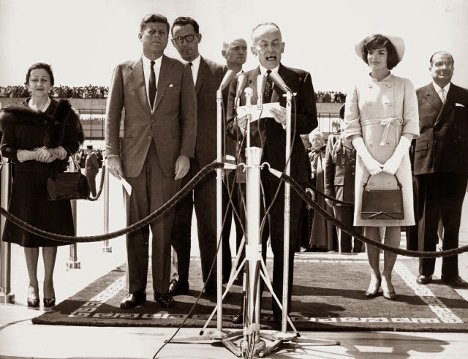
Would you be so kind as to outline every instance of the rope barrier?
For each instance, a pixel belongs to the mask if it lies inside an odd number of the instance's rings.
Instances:
[[[4,216],[19,227],[33,234],[60,242],[75,243],[87,243],[111,239],[121,236],[139,229],[147,225],[176,205],[179,200],[185,196],[211,171],[224,166],[224,163],[214,162],[207,165],[195,176],[167,202],[146,217],[127,227],[116,231],[101,235],[87,236],[72,236],[59,234],[46,231],[33,226],[13,215],[0,206],[0,214]],[[303,200],[316,212],[346,233],[365,243],[373,246],[377,248],[401,255],[412,257],[416,257],[433,258],[457,255],[463,253],[468,252],[468,245],[448,250],[428,252],[429,251],[416,251],[403,249],[386,245],[364,236],[358,232],[352,227],[345,225],[327,212],[309,197],[307,193],[293,178],[282,173],[279,179],[284,182],[289,182],[291,186],[300,197]],[[102,192],[102,183],[105,181],[101,181],[101,185],[100,192]],[[326,197],[333,200],[333,198],[322,194]]]
[[[207,165],[167,202],[159,208],[146,217],[127,227],[116,231],[101,235],[87,236],[72,236],[59,234],[46,231],[33,226],[13,215],[2,207],[0,207],[0,214],[4,216],[19,227],[33,234],[46,238],[61,242],[72,243],[86,243],[106,240],[121,236],[139,229],[153,221],[175,205],[180,199],[186,195],[210,172],[215,169],[225,165],[222,163],[214,162]]]
[[[99,199],[102,193],[103,189],[106,168],[104,164],[102,167],[100,186],[98,192],[95,197],[92,197],[90,194],[87,199],[90,201],[95,201]]]
[[[366,237],[354,230],[354,228],[348,226],[339,221],[327,212],[310,198],[306,192],[293,178],[282,173],[280,179],[280,180],[289,182],[291,186],[302,199],[316,212],[342,230],[346,233],[367,244],[369,244],[377,248],[397,254],[412,257],[417,257],[432,258],[456,255],[461,253],[468,252],[468,245],[467,245],[453,249],[441,251],[419,251],[407,250],[395,247],[392,247],[374,240]]]

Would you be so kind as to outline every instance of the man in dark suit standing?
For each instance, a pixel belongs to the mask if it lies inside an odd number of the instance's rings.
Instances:
[[[189,158],[193,156],[196,137],[196,100],[190,68],[179,61],[165,56],[164,51],[168,42],[169,24],[165,16],[152,14],[142,18],[138,37],[142,44],[143,54],[138,60],[125,62],[117,66],[114,71],[107,101],[105,136],[107,160],[109,172],[118,178],[124,178],[132,187],[131,193],[127,198],[127,225],[132,224],[147,216],[169,200],[180,189],[180,181],[188,172],[190,164]],[[172,210],[148,225],[127,235],[128,281],[128,294],[120,303],[121,308],[132,308],[146,302],[145,288],[147,283],[149,228],[152,234],[152,270],[154,298],[162,307],[170,307],[175,303],[169,293],[171,234],[174,214]],[[123,137],[120,142],[119,135],[122,112],[125,111]]]
[[[417,95],[419,107],[420,131],[420,136],[414,143],[414,172],[417,181],[418,219],[418,234],[419,250],[435,251],[438,240],[437,230],[440,219],[444,228],[443,241],[443,251],[458,247],[462,206],[467,186],[468,162],[468,90],[451,83],[454,70],[454,60],[450,53],[444,52],[436,52],[431,56],[429,69],[433,80],[432,83],[417,90]],[[442,268],[442,281],[454,287],[468,287],[468,283],[461,279],[458,272],[458,256],[443,257]],[[431,282],[435,264],[435,258],[421,258],[417,283],[426,284]]]
[[[317,125],[317,118],[314,91],[310,74],[302,70],[287,67],[281,64],[281,57],[285,47],[279,27],[273,23],[263,23],[255,27],[252,32],[252,53],[259,58],[259,67],[245,73],[247,80],[246,87],[250,87],[253,91],[252,104],[257,104],[257,77],[262,74],[268,75],[272,72],[276,72],[284,81],[287,86],[296,94],[293,102],[291,131],[294,136],[291,140],[292,153],[290,154],[291,168],[290,173],[293,178],[301,184],[306,185],[308,178],[307,170],[308,162],[306,153],[299,134],[309,134]],[[251,125],[251,145],[263,148],[261,162],[268,162],[272,168],[281,171],[285,170],[285,149],[286,99],[282,90],[267,81],[263,95],[263,103],[279,102],[280,108],[271,110],[269,117],[262,118]],[[278,179],[268,175],[267,171],[263,171],[262,179],[267,209],[271,204],[269,230],[274,257],[273,272],[273,288],[280,301],[282,297],[283,275],[283,268],[284,184],[281,184],[281,191],[276,195],[280,183]],[[300,227],[299,219],[302,203],[298,195],[291,189],[290,213],[289,294],[290,302],[293,274],[294,253],[298,247],[298,242]],[[239,138],[244,136],[245,118],[237,118],[234,107],[237,83],[232,81],[228,98],[227,131],[232,138]],[[272,306],[274,318],[279,324],[281,320],[281,311],[274,300]],[[241,89],[240,106],[247,104],[243,89]],[[266,249],[267,236],[263,234],[263,248]]]
[[[215,63],[201,56],[198,49],[202,36],[199,31],[199,24],[191,17],[179,17],[174,21],[171,31],[173,44],[182,58],[191,68],[197,100],[197,125],[195,153],[191,160],[189,173],[182,182],[182,186],[196,175],[202,168],[216,159],[216,128],[217,111],[216,94],[224,75],[223,66]],[[217,242],[216,231],[216,175],[214,171],[195,187],[192,193],[182,199],[177,205],[175,211],[175,219],[172,234],[172,245],[177,255],[177,261],[178,281],[174,279],[171,283],[171,291],[172,295],[189,293],[189,272],[191,241],[191,227],[192,215],[194,206],[197,219],[198,239],[200,252],[202,275],[205,286],[205,294],[210,295],[216,295],[216,265],[214,265],[210,278],[207,277],[216,255]]]

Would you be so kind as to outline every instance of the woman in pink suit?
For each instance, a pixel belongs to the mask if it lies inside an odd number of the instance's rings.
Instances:
[[[367,63],[370,69],[369,75],[359,80],[347,97],[345,111],[345,136],[350,139],[358,155],[356,167],[354,226],[364,226],[364,235],[379,242],[384,238],[384,243],[393,247],[399,247],[401,239],[400,227],[415,224],[413,205],[412,183],[409,153],[409,147],[412,139],[419,136],[419,123],[416,93],[410,80],[393,75],[390,71],[401,61],[404,51],[404,44],[401,38],[377,34],[367,37],[355,46],[356,53]],[[395,189],[395,174],[402,186],[404,219],[361,219],[363,185],[371,175],[369,185],[375,189]],[[371,280],[365,295],[370,298],[378,295],[381,286],[385,299],[393,300],[396,296],[392,281],[392,272],[396,259],[396,254],[385,251],[383,269],[380,273],[379,262],[380,250],[372,246],[367,246],[368,259],[371,269]]]

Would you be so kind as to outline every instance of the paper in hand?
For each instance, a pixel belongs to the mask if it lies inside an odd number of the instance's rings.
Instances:
[[[256,121],[260,118],[267,118],[274,117],[271,111],[273,109],[281,110],[281,106],[278,101],[273,103],[265,103],[260,109],[257,105],[245,106],[239,106],[237,109],[237,118],[242,118],[250,113],[252,115],[250,122]]]

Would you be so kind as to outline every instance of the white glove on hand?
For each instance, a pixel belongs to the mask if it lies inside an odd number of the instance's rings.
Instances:
[[[357,153],[361,158],[365,167],[371,176],[382,172],[383,165],[374,159],[369,152],[366,147],[362,138],[363,137],[358,137],[351,141]]]
[[[61,160],[65,159],[67,155],[67,151],[61,146],[58,146],[58,147],[51,149],[49,149],[49,152],[54,155],[60,160]]]
[[[383,167],[383,171],[389,174],[394,175],[398,169],[405,154],[409,153],[409,149],[411,142],[406,136],[402,136],[393,154],[386,162]]]
[[[18,150],[17,153],[17,157],[19,162],[23,162],[31,160],[36,160],[37,162],[37,154],[35,151],[23,150]]]

